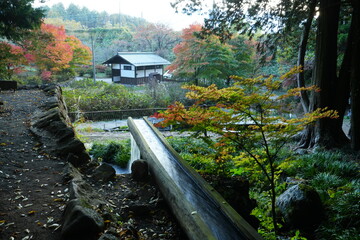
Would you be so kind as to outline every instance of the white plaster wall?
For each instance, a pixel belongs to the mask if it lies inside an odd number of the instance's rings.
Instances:
[[[154,69],[147,69],[146,72],[146,76],[149,76],[150,73],[159,72],[154,70]]]
[[[124,77],[134,78],[135,74],[136,73],[132,70],[121,70],[121,76]]]
[[[137,70],[137,76],[138,78],[145,77],[144,70]]]
[[[124,77],[135,78],[135,67],[131,65],[127,64],[121,64],[121,76]],[[132,70],[124,70],[125,65],[126,66],[130,66]]]
[[[112,64],[112,69],[120,69],[120,64]]]

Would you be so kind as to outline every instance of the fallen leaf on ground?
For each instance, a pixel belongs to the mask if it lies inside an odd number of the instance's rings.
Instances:
[[[52,200],[55,202],[63,202],[65,200],[61,198],[56,198]]]
[[[33,215],[37,212],[35,211],[31,210],[33,211],[29,211],[28,214],[29,215]]]

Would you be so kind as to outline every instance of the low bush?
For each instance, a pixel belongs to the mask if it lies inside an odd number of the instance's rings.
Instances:
[[[201,173],[207,173],[220,175],[224,176],[229,174],[231,168],[234,167],[233,162],[229,161],[225,161],[221,162],[216,160],[216,152],[209,143],[202,139],[198,139],[190,137],[169,137],[168,140],[171,146],[178,152],[180,156],[190,164],[196,170]]]
[[[104,155],[106,150],[105,150],[106,148],[106,144],[102,143],[94,143],[91,148],[89,152],[90,156],[91,154],[93,158],[97,160],[102,161]]]
[[[75,111],[84,111],[82,112],[93,111],[120,110],[135,109],[166,107],[171,104],[176,100],[180,100],[184,97],[185,91],[181,89],[178,84],[173,83],[169,84],[163,83],[158,86],[155,91],[154,90],[149,90],[148,86],[137,87],[129,87],[119,84],[111,84],[100,81],[94,82],[93,79],[86,78],[82,80],[73,81],[65,88],[63,88],[63,95],[64,97],[70,112]]]
[[[42,79],[38,76],[31,76],[24,79],[24,84],[27,85],[41,85],[43,83]]]
[[[90,76],[91,78],[93,74],[93,70],[92,66],[88,65],[84,65],[76,69],[76,71],[80,77],[82,77],[86,75]]]
[[[119,166],[123,168],[126,168],[131,157],[131,151],[130,142],[128,142],[126,143],[121,145],[121,150],[116,153],[114,157],[114,163]]]
[[[130,153],[131,149],[129,140],[125,140],[121,141],[112,141],[108,142],[94,143],[92,147],[89,152],[92,157],[97,160],[113,164],[115,164],[123,168],[125,168],[130,160]]]
[[[216,152],[212,149],[211,149],[207,143],[201,139],[196,139],[189,137],[170,137],[167,139],[171,145],[178,153],[181,153],[186,154],[184,153],[193,154],[200,154],[205,155],[210,154]]]

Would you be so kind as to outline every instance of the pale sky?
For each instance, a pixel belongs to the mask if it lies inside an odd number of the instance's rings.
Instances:
[[[76,5],[81,7],[85,6],[90,10],[95,10],[99,12],[105,11],[111,14],[114,13],[120,13],[136,17],[142,17],[148,21],[154,23],[162,23],[167,25],[175,30],[179,31],[193,23],[198,23],[202,24],[204,17],[197,14],[190,16],[180,13],[175,13],[175,10],[169,4],[175,0],[45,0],[45,3],[40,3],[40,0],[34,0],[34,6],[37,7],[46,5],[50,7],[53,5],[62,2],[66,9],[70,3],[74,3]],[[212,0],[204,0],[207,2],[212,2]]]

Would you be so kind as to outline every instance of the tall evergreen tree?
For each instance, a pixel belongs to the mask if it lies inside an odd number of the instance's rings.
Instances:
[[[25,31],[28,30],[40,27],[41,21],[44,15],[44,10],[39,8],[33,8],[31,4],[32,4],[34,0],[2,0],[0,3],[0,36],[4,37],[10,40],[17,40],[23,37]]]

